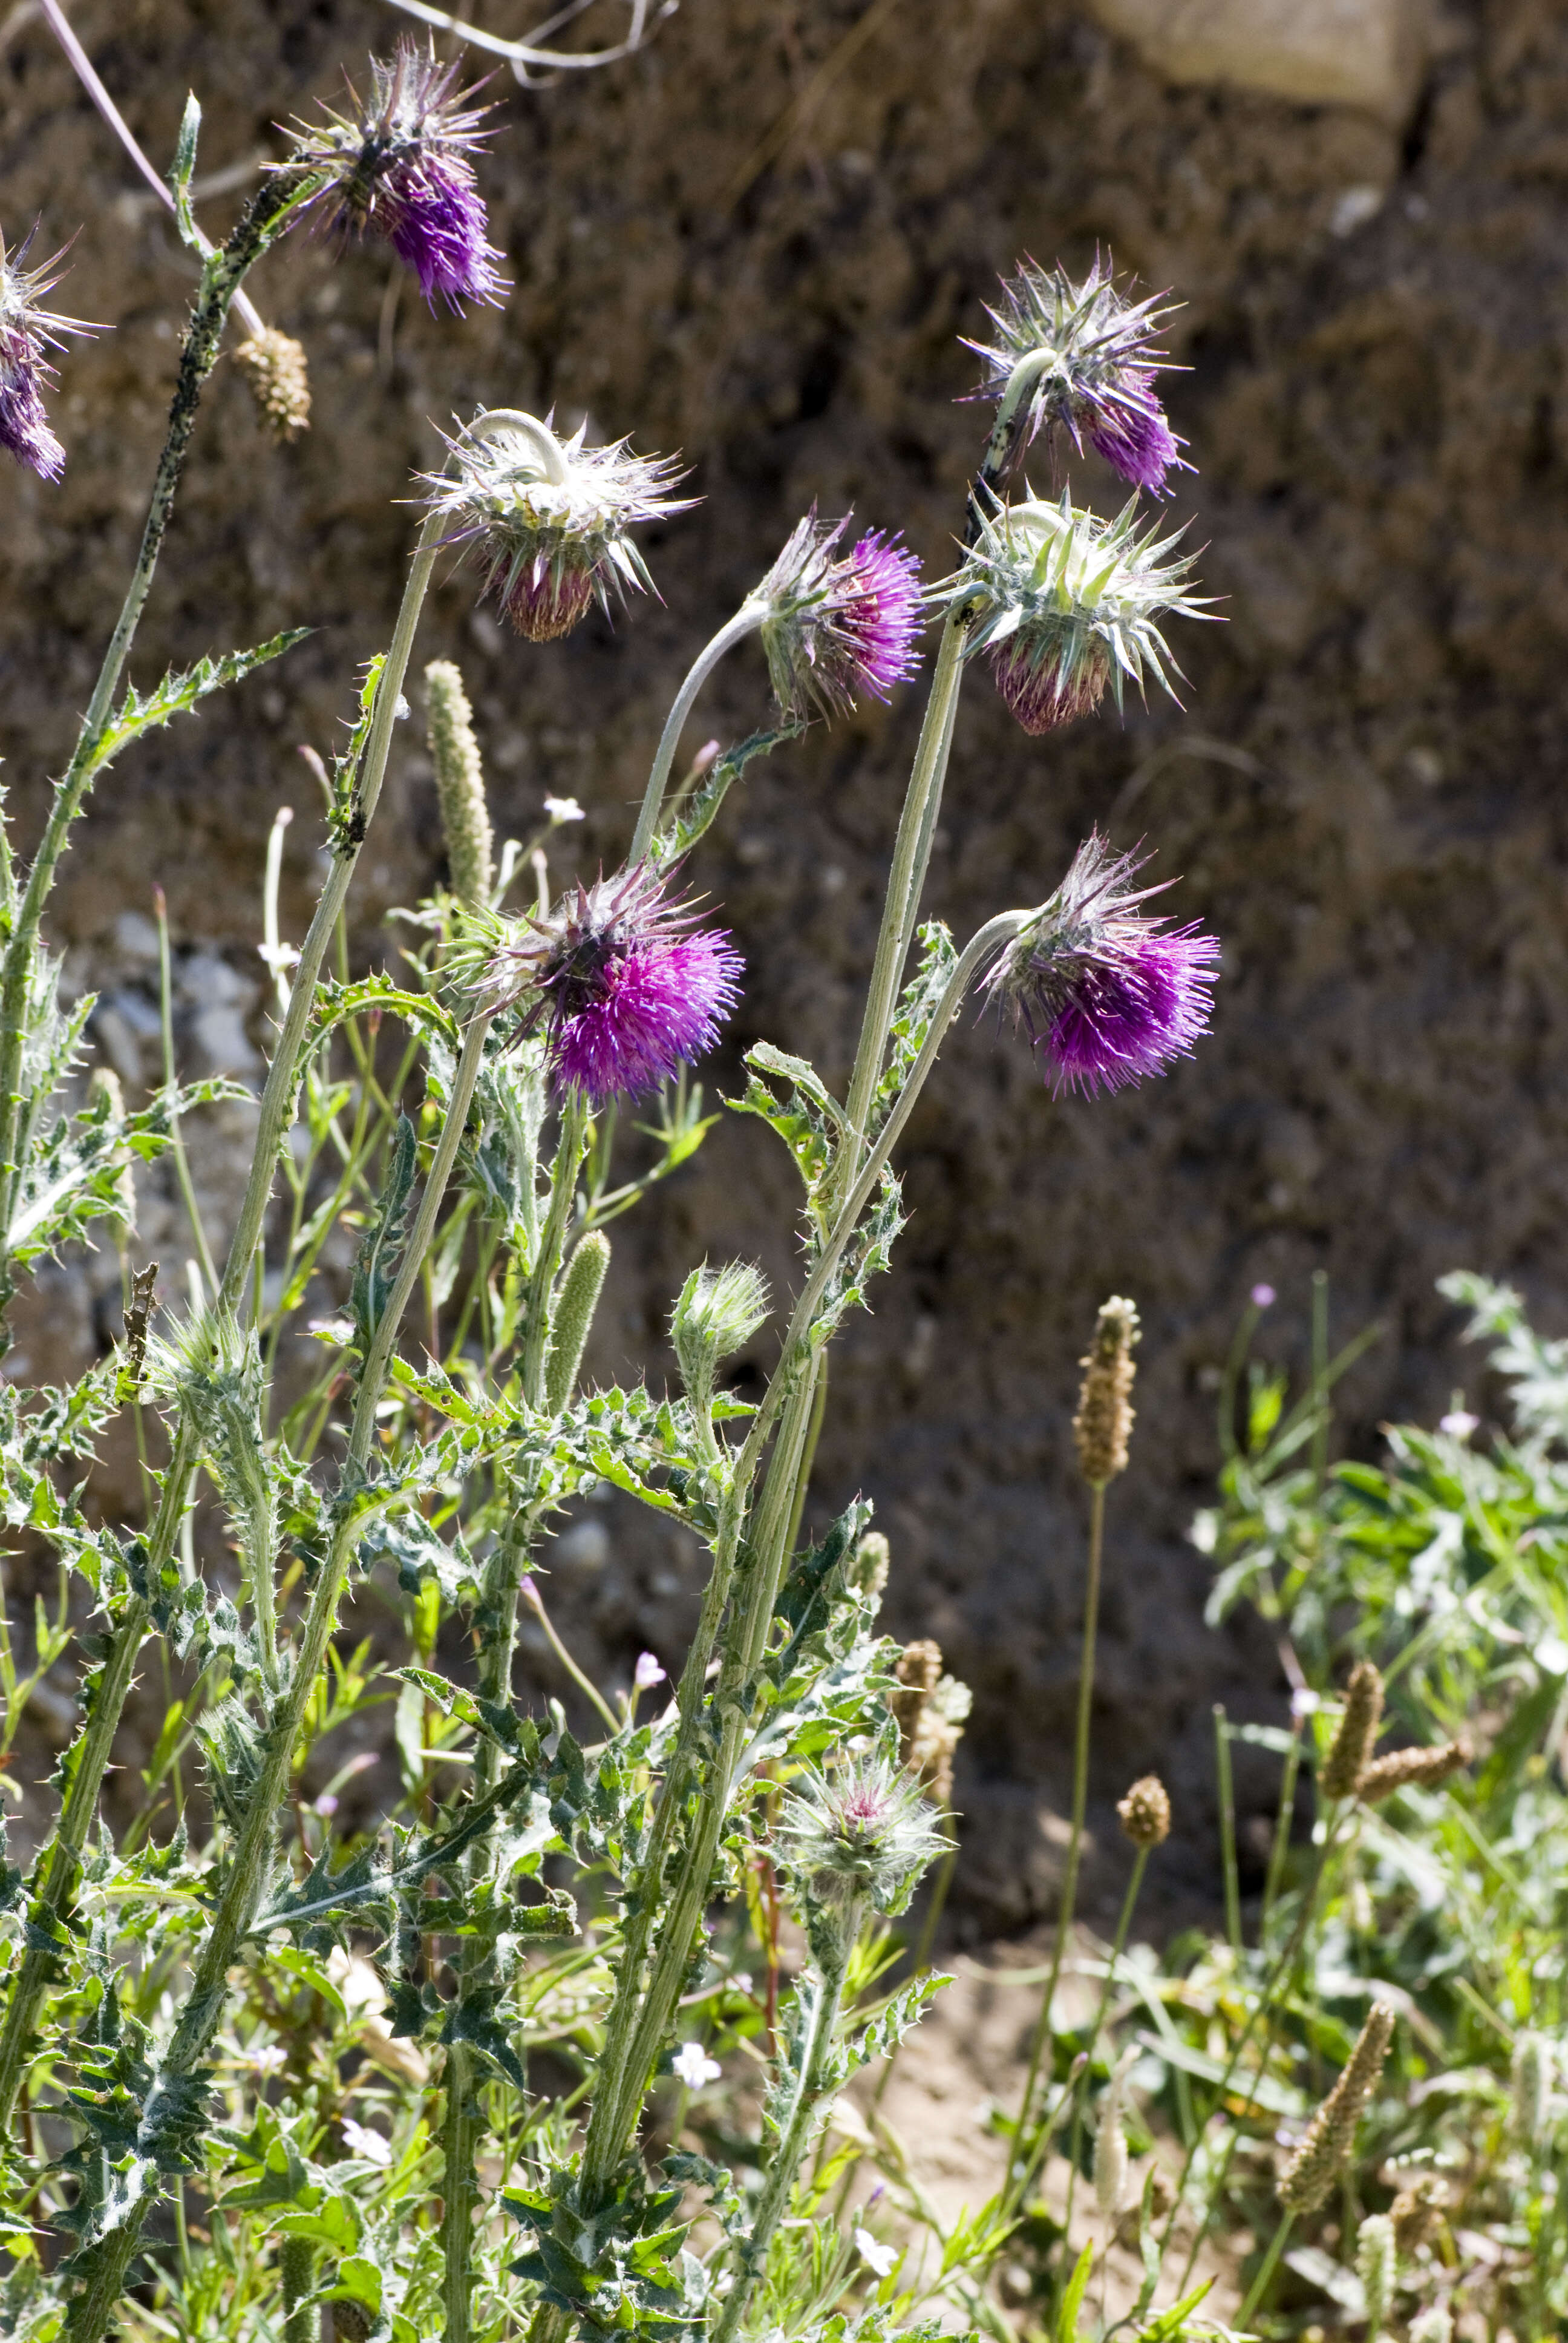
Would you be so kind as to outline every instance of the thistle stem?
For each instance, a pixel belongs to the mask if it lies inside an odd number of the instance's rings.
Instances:
[[[15,1161],[22,1063],[37,938],[45,908],[67,838],[102,761],[113,700],[146,599],[168,526],[205,380],[216,360],[229,307],[245,273],[284,229],[293,210],[316,188],[316,179],[275,178],[254,198],[224,248],[208,257],[185,343],[170,416],[134,571],[65,775],[55,787],[45,832],[33,861],[0,980],[0,1169],[5,1227],[12,1222],[21,1166]]]
[[[648,855],[656,831],[680,736],[704,682],[729,649],[762,626],[768,615],[768,604],[748,599],[701,651],[683,681],[662,730],[627,860],[634,867]]]
[[[538,1408],[544,1404],[546,1369],[551,1329],[551,1296],[560,1261],[578,1172],[587,1144],[589,1124],[588,1109],[580,1091],[573,1085],[561,1118],[561,1127],[552,1174],[550,1200],[527,1295],[521,1375],[524,1396],[530,1407]]]
[[[759,2280],[765,2275],[769,2248],[788,2206],[799,2170],[817,2125],[820,2105],[830,2086],[832,2049],[850,1956],[859,1934],[864,1906],[856,1900],[834,1921],[818,1930],[823,1942],[818,1959],[819,1979],[789,2110],[780,2127],[779,2142],[749,2240],[738,2253],[734,2280],[712,2333],[712,2343],[732,2343]]]
[[[1022,2149],[1045,2045],[1052,2035],[1052,2008],[1072,1921],[1085,1815],[1103,1536],[1104,1484],[1091,1488],[1088,1571],[1076,1729],[1070,1831],[1061,1887],[1053,1956],[1034,2034],[1015,2133],[1015,2147]],[[1017,2182],[1009,2187],[1007,2201],[1010,2210],[1017,2202]]]

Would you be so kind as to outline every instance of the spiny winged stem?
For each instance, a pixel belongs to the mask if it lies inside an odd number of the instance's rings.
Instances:
[[[43,839],[35,857],[6,954],[0,994],[0,1181],[4,1182],[4,1221],[9,1229],[20,1166],[14,1162],[27,1003],[38,930],[61,854],[101,761],[115,695],[152,582],[180,479],[203,385],[218,356],[228,311],[244,275],[285,229],[294,212],[317,187],[315,176],[277,175],[255,196],[225,246],[206,260],[195,310],[185,340],[166,440],[160,456],[136,566],[64,778],[56,784]]]
[[[627,1926],[620,1983],[599,2071],[608,2082],[595,2103],[584,2154],[583,2185],[589,2198],[607,2184],[630,2143],[652,2069],[674,2013],[730,1795],[747,1721],[740,1694],[761,1656],[777,1599],[801,1454],[809,1429],[816,1363],[810,1333],[823,1295],[930,1073],[950,1026],[980,963],[1029,924],[1032,912],[1008,912],[987,922],[960,956],[906,1084],[853,1185],[791,1315],[778,1367],[731,1475],[722,1505],[712,1576],[679,1689],[681,1725],[657,1806],[635,1914]],[[639,2006],[635,1999],[656,1916],[657,1887],[690,1781],[705,1722],[704,1684],[719,1624],[731,1591],[747,1517],[747,1494],[776,1424],[779,1432],[748,1544],[750,1550],[709,1711],[719,1720],[719,1746],[710,1761],[668,1906],[660,1918],[659,1946]],[[541,2319],[537,2334],[554,2331]]]
[[[252,1265],[260,1242],[280,1146],[295,1104],[301,1054],[315,1006],[316,981],[343,908],[382,787],[401,689],[441,537],[441,523],[432,513],[422,530],[377,689],[361,771],[356,788],[358,842],[339,842],[300,954],[286,1011],[264,1089],[246,1186],[218,1294],[219,1307],[239,1312],[249,1297]],[[39,1891],[40,1920],[59,1914],[75,1885],[82,1835],[92,1819],[135,1660],[150,1622],[147,1604],[136,1598],[116,1627],[98,1701]],[[47,1990],[50,1955],[38,1944],[26,1952],[12,1989],[0,2039],[0,2130],[7,2124],[24,2073],[34,2027]],[[199,1456],[189,1419],[182,1421],[164,1477],[158,1509],[147,1536],[146,1581],[155,1586],[172,1554]]]
[[[661,733],[627,860],[633,867],[648,854],[657,829],[679,738],[704,682],[730,648],[761,627],[769,613],[767,601],[749,598],[701,651],[684,679]]]
[[[780,2126],[779,2141],[749,2239],[739,2253],[733,2284],[713,2331],[712,2343],[732,2343],[756,2286],[765,2272],[769,2245],[788,2206],[799,2170],[816,2127],[822,2098],[831,2086],[832,2051],[849,1959],[866,1908],[863,1900],[853,1899],[829,1926],[819,1926],[816,1951],[819,1976],[788,2112]]]
[[[401,1320],[429,1248],[477,1082],[490,1015],[475,1016],[465,1037],[447,1112],[396,1282],[366,1357],[347,1445],[340,1516],[328,1557],[314,1592],[286,1693],[267,1725],[262,1764],[186,2000],[139,2127],[142,2138],[156,2133],[164,2096],[191,2076],[207,2054],[226,2006],[228,1971],[249,1932],[267,1877],[278,1812],[286,1795],[301,1724],[337,1624],[337,1606],[366,1511],[355,1507],[375,1440],[376,1417]],[[71,2305],[67,2330],[74,2343],[100,2343],[136,2258],[150,2199],[144,2198],[121,2225],[82,2258],[84,2285]]]
[[[522,1390],[528,1405],[537,1408],[544,1404],[546,1373],[551,1331],[551,1295],[559,1265],[578,1172],[587,1145],[589,1114],[581,1092],[574,1085],[562,1113],[560,1132],[552,1176],[550,1200],[528,1291],[521,1371]]]

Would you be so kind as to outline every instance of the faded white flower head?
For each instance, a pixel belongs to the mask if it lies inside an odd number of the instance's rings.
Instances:
[[[381,2133],[346,2117],[339,2125],[343,2141],[351,2157],[383,2168],[389,2167],[392,2160],[392,2147]]]
[[[699,2043],[693,2041],[682,2044],[671,2059],[672,2071],[688,2089],[699,2089],[720,2077],[722,2071],[720,2064],[710,2057]]]
[[[879,2240],[864,2227],[857,2227],[852,2234],[856,2250],[879,2279],[884,2278],[891,2274],[901,2258],[900,2248]]]

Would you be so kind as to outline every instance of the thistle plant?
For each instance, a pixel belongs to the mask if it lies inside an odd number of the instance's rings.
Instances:
[[[1012,2216],[1002,2207],[918,2294],[869,2301],[899,2257],[860,2224],[799,2263],[813,2139],[852,2074],[893,2052],[945,1980],[928,1967],[883,1990],[895,1922],[938,1856],[967,1697],[927,1642],[900,1648],[876,1627],[891,1558],[859,1500],[814,1544],[800,1537],[830,1344],[890,1262],[904,1217],[895,1153],[960,1011],[972,998],[1010,1004],[1059,1090],[1108,1091],[1167,1071],[1207,1026],[1215,943],[1143,914],[1135,859],[1096,837],[960,944],[921,906],[959,694],[976,649],[1028,663],[1022,702],[1085,713],[1122,677],[1170,673],[1161,622],[1196,608],[1179,563],[1132,523],[1000,500],[1018,432],[1055,421],[1159,485],[1147,319],[1098,277],[1072,310],[1009,294],[993,428],[961,519],[963,563],[932,598],[941,628],[846,1095],[772,1042],[750,1048],[734,1111],[780,1137],[804,1183],[799,1273],[777,1302],[749,1264],[695,1262],[670,1319],[679,1391],[594,1384],[595,1317],[612,1264],[606,1227],[689,1159],[709,1126],[693,1070],[721,1041],[746,979],[741,952],[703,899],[700,845],[750,761],[912,679],[928,605],[897,533],[803,516],[770,570],[692,665],[660,734],[625,854],[593,877],[550,866],[575,808],[548,807],[528,909],[507,905],[525,850],[495,840],[474,710],[450,661],[423,670],[450,885],[411,909],[388,966],[324,973],[382,788],[435,561],[458,547],[534,658],[610,598],[652,585],[635,530],[681,510],[670,462],[503,407],[458,417],[424,504],[395,633],[365,667],[327,788],[327,874],[297,951],[278,928],[279,814],[263,890],[276,1034],[236,1224],[211,1245],[189,1191],[203,1292],[148,1330],[151,1282],[137,1282],[121,1351],[67,1393],[16,1393],[0,1409],[8,1522],[42,1532],[100,1613],[54,1835],[28,1872],[0,1870],[6,1949],[0,2054],[13,2327],[86,2343],[151,2316],[182,2333],[362,2337],[703,2335],[931,2333],[970,2308]],[[368,96],[302,129],[220,251],[189,222],[197,110],[182,128],[174,202],[203,271],[136,572],[25,883],[5,859],[0,1102],[5,1303],[41,1254],[128,1220],[126,1165],[172,1152],[221,1081],[71,1102],[87,1003],[59,1012],[43,927],[57,865],[98,773],[145,733],[290,649],[294,636],[122,691],[205,383],[244,277],[301,219],[392,243],[435,307],[503,297],[473,163],[488,127],[451,67],[409,42],[372,65]],[[709,1557],[700,1614],[685,1655],[645,1654],[608,1689],[578,1662],[548,1589],[554,1537],[578,1502],[609,1486],[685,1528]],[[197,1750],[203,1798],[113,1837],[99,1805],[128,1688],[151,1643],[192,1687],[148,1796]],[[1108,1302],[1086,1370],[1080,1456],[1096,1508],[1125,1459],[1136,1312]],[[683,2145],[683,2113],[744,2038],[769,2069],[753,2182]],[[717,661],[758,636],[774,719],[669,787],[686,724]],[[75,1463],[126,1408],[156,1434],[145,1523],[97,1524],[81,1509]],[[403,1790],[356,1830],[337,1827],[348,1769],[318,1753],[340,1724],[387,1700]],[[45,287],[10,266],[12,439],[45,478],[59,469],[38,399]],[[720,1942],[759,1878],[773,1900],[769,1999],[759,2015]],[[255,330],[245,362],[279,432],[304,421],[304,377]],[[344,1634],[345,1597],[369,1586],[402,1625],[404,1664],[385,1671]],[[573,1702],[531,1710],[516,1680],[524,1636],[540,1637]],[[617,1174],[614,1117],[623,1101],[645,1112],[645,1168]],[[1126,1802],[1141,1863],[1170,1819],[1148,1782]],[[743,1399],[722,1371],[765,1330],[771,1373]],[[792,1976],[779,1946],[780,1899],[799,1924],[807,1956]],[[575,2063],[575,2086],[545,2081],[542,2045]],[[197,1500],[210,1486],[227,1545],[215,1552]],[[1101,2125],[1108,2171],[1122,2149],[1115,2106]]]

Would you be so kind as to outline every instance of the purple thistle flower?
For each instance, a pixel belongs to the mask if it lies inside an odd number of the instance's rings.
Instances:
[[[761,628],[775,697],[786,716],[800,717],[813,699],[829,715],[847,713],[863,692],[886,700],[893,685],[913,674],[919,661],[913,646],[922,615],[919,562],[898,539],[876,531],[860,538],[846,556],[833,552],[849,526],[849,516],[831,525],[818,521],[814,507],[795,530],[750,599],[769,608]]]
[[[1005,948],[984,980],[988,994],[1026,1027],[1044,1061],[1054,1092],[1114,1091],[1165,1070],[1207,1031],[1220,945],[1194,925],[1178,929],[1135,908],[1161,889],[1132,890],[1127,884],[1147,858],[1112,852],[1096,831],[1081,848],[1062,885],[1036,920]]]
[[[1155,339],[1171,309],[1159,295],[1134,304],[1115,287],[1109,258],[1103,267],[1098,256],[1083,282],[1077,285],[1060,266],[1049,272],[1026,258],[1017,277],[1003,282],[1000,304],[987,312],[998,332],[996,344],[969,343],[987,363],[988,377],[978,395],[1000,397],[1020,365],[1030,366],[1029,387],[1000,467],[1004,475],[1042,428],[1053,435],[1060,427],[1081,450],[1084,437],[1125,479],[1154,495],[1162,494],[1168,471],[1184,467],[1154,387],[1154,372],[1171,364]]]
[[[528,417],[489,431],[469,430],[448,441],[457,470],[424,476],[432,505],[452,521],[448,543],[474,545],[485,569],[485,587],[517,631],[533,642],[551,641],[569,633],[596,602],[608,609],[611,591],[650,590],[652,579],[628,532],[632,527],[691,507],[667,493],[679,475],[671,459],[635,456],[625,440],[597,448],[585,446],[586,425],[568,440],[558,439],[549,422]]]
[[[346,235],[383,234],[418,279],[421,292],[433,308],[437,294],[456,311],[466,299],[495,305],[508,287],[494,266],[501,255],[486,241],[487,216],[469,156],[487,135],[479,126],[486,110],[467,105],[474,91],[453,92],[458,67],[403,36],[390,62],[371,58],[372,96],[367,106],[349,85],[354,111],[349,117],[329,112],[325,122],[298,128],[286,169],[304,167],[327,174],[331,225]]]
[[[594,1107],[653,1088],[710,1047],[737,999],[743,962],[722,930],[693,929],[695,915],[689,905],[667,900],[667,881],[646,862],[567,898],[557,910],[499,948],[482,989],[487,1006],[523,1006],[525,1034],[546,1026],[548,1061],[558,1084],[580,1088]]]
[[[65,467],[65,450],[52,427],[43,402],[43,387],[55,381],[55,371],[43,355],[46,346],[59,347],[64,332],[92,333],[96,327],[43,309],[39,303],[58,281],[63,252],[31,272],[22,266],[30,238],[10,257],[0,236],[0,446],[48,482],[58,480]]]

